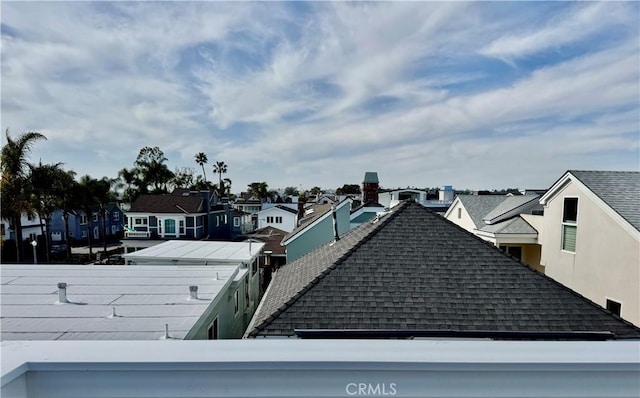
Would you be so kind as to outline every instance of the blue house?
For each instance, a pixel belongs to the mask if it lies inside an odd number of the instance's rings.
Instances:
[[[106,220],[106,238],[103,232],[102,215],[97,207],[93,209],[90,215],[82,210],[74,210],[69,213],[68,221],[69,227],[69,237],[71,242],[87,242],[89,235],[93,241],[100,241],[105,240],[118,239],[123,236],[124,222],[124,216],[123,211],[114,204],[107,205]],[[49,225],[52,243],[61,242],[66,242],[65,223],[62,210],[56,210],[53,214]]]
[[[352,200],[347,198],[335,205],[315,205],[306,210],[304,216],[300,221],[300,225],[284,238],[281,244],[286,247],[287,263],[291,262],[301,257],[314,249],[335,239],[337,229],[338,237],[350,230],[350,209]],[[336,223],[334,227],[333,207],[335,210],[335,219]]]

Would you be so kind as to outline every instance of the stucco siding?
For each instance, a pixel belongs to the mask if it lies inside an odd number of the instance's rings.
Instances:
[[[640,244],[636,238],[630,234],[577,186],[570,183],[546,203],[542,243],[542,262],[545,266],[546,274],[604,307],[608,298],[622,303],[621,316],[639,326],[640,324]],[[563,202],[565,197],[578,197],[578,205],[576,243],[575,253],[563,251],[561,246],[562,232]]]

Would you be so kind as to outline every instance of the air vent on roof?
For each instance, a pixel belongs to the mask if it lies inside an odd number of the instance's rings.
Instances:
[[[58,302],[56,302],[60,304],[65,303],[69,303],[68,299],[67,301],[66,290],[67,284],[63,282],[61,282],[57,284],[58,290]]]
[[[198,286],[192,285],[190,286],[189,287],[190,295],[189,300],[198,300]]]
[[[106,317],[109,318],[114,318],[121,317],[121,315],[118,315],[116,312],[116,308],[114,307],[112,307],[112,311],[110,315]]]

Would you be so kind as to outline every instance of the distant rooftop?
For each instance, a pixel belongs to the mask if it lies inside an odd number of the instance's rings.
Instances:
[[[265,243],[234,242],[220,241],[198,241],[172,240],[133,253],[125,254],[125,259],[137,262],[163,262],[170,261],[183,264],[204,264],[232,263],[239,264],[241,261],[247,263],[257,256]]]
[[[222,289],[231,283],[239,268],[235,266],[139,266],[59,265],[39,264],[35,265],[0,265],[2,276],[0,328],[2,340],[157,340],[164,336],[167,323],[170,338],[184,339],[200,317]],[[58,282],[67,283],[66,291],[68,303],[58,304]],[[198,300],[190,300],[189,285],[198,286]]]
[[[377,172],[365,172],[363,183],[379,183]]]

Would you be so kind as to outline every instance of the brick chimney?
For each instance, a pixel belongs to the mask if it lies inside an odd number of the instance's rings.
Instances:
[[[378,203],[379,199],[378,198],[379,182],[377,172],[365,172],[364,179],[362,185],[363,204],[366,205],[370,203]]]

